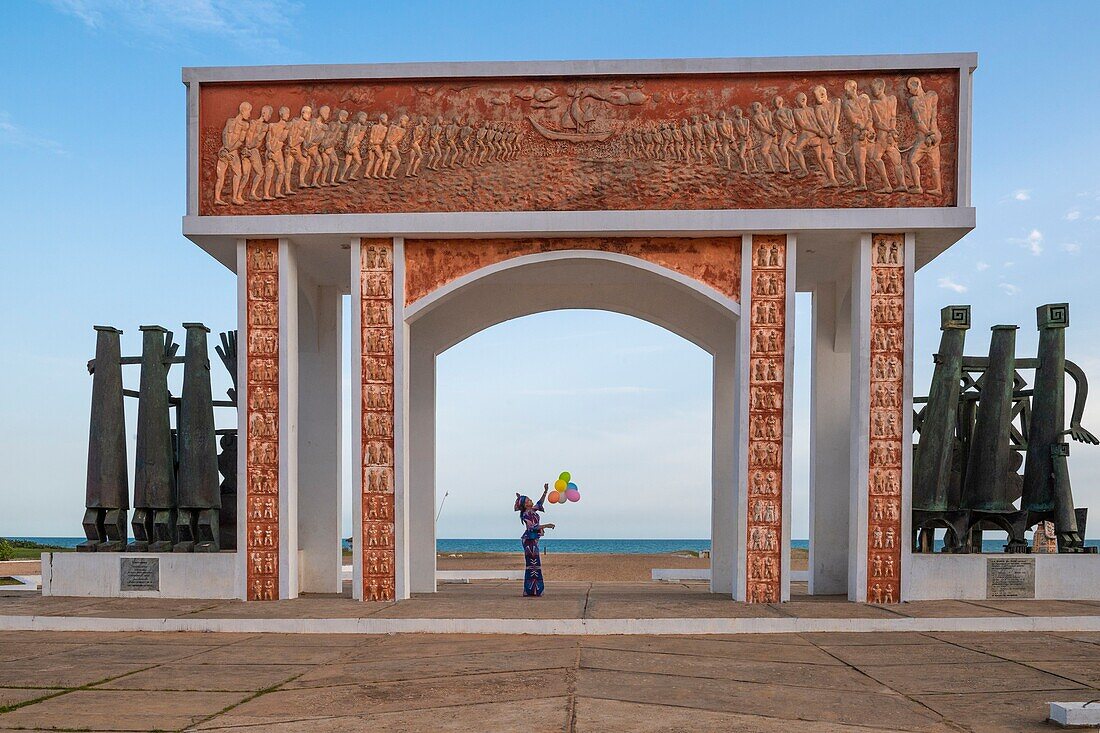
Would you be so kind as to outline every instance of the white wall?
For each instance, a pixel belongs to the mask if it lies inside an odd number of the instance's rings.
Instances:
[[[230,599],[239,598],[237,553],[75,553],[71,552],[53,553],[42,553],[42,595],[48,596],[190,598],[195,599]],[[149,557],[159,558],[159,591],[120,591],[120,567],[122,557],[130,558]]]

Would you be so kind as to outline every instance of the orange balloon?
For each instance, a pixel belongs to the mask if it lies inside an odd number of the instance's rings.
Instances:
[[[555,490],[548,493],[547,499],[551,504],[559,502],[560,495],[558,491]]]

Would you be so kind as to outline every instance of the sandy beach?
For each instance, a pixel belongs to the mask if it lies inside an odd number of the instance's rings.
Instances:
[[[543,551],[542,564],[547,576],[558,580],[581,581],[643,581],[651,579],[651,570],[655,568],[708,568],[711,559],[671,553],[609,555],[605,554],[557,553]],[[458,570],[523,569],[522,553],[515,553],[438,553],[437,570]],[[792,570],[807,570],[807,550],[792,548]]]

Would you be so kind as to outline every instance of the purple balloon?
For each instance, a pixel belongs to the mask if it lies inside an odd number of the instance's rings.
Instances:
[[[565,493],[567,500],[573,502],[578,502],[580,499],[580,495],[579,491],[575,488],[569,488]]]

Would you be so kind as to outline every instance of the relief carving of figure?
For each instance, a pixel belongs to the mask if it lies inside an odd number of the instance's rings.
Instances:
[[[265,169],[262,157],[260,153],[260,147],[266,138],[270,120],[274,109],[269,105],[265,105],[261,110],[260,117],[249,122],[241,152],[243,170],[240,187],[242,195],[247,186],[250,175],[255,171],[255,177],[250,190],[250,198],[254,201],[260,200],[259,193],[260,187],[263,183]]]
[[[907,161],[912,185],[909,192],[916,193],[923,193],[921,174],[919,163],[927,156],[931,162],[933,185],[928,194],[941,194],[940,152],[939,148],[941,137],[938,126],[938,94],[933,91],[924,91],[920,77],[910,77],[906,85],[909,95],[908,104],[917,130],[917,134],[910,149]]]
[[[285,154],[287,185],[286,193],[292,195],[298,193],[290,188],[294,163],[297,162],[299,175],[298,185],[299,189],[312,187],[308,181],[307,176],[311,163],[303,149],[309,130],[312,118],[312,108],[308,105],[301,108],[300,115],[292,120],[288,126],[288,134],[285,149]]]
[[[383,147],[388,133],[388,116],[383,112],[379,117],[379,121],[371,126],[368,139],[368,153],[367,166],[365,176],[376,179],[385,176]]]
[[[222,145],[218,152],[218,158],[216,166],[216,182],[214,203],[218,205],[228,205],[221,197],[225,184],[227,170],[233,172],[231,201],[235,204],[243,204],[245,200],[241,197],[242,179],[243,171],[240,150],[245,141],[249,128],[252,105],[247,102],[241,102],[237,115],[226,122],[222,135]]]
[[[849,80],[844,83],[845,95],[842,105],[843,115],[852,128],[852,145],[851,149],[854,154],[856,166],[856,190],[867,190],[866,167],[868,152],[875,142],[875,131],[872,117],[870,96],[859,93],[856,80]]]
[[[799,170],[799,177],[807,176],[807,172],[804,155],[795,148],[799,130],[793,111],[787,107],[784,99],[780,96],[776,96],[773,101],[775,108],[773,116],[779,135],[777,146],[777,151],[783,172],[791,173],[790,160],[793,155]]]
[[[391,179],[395,179],[402,159],[398,148],[406,133],[406,126],[409,120],[408,116],[402,115],[397,122],[389,127],[384,140],[385,148],[383,154],[382,177]]]
[[[263,199],[267,201],[285,197],[290,188],[289,178],[286,174],[286,165],[284,157],[284,145],[288,136],[289,116],[290,112],[288,107],[284,106],[279,108],[279,120],[268,125],[265,143],[266,153],[266,159],[264,179],[264,194]],[[274,182],[274,194],[271,193]]]
[[[886,85],[882,79],[877,78],[872,81],[871,111],[875,132],[875,136],[870,153],[870,158],[875,169],[884,184],[878,193],[887,194],[893,191],[907,191],[905,175],[898,143],[899,137],[897,126],[897,96],[886,94]],[[883,159],[884,155],[893,168],[896,184],[892,189]]]
[[[773,125],[772,113],[768,110],[759,101],[754,101],[751,106],[751,115],[750,120],[756,136],[756,143],[753,149],[754,158],[757,154],[764,162],[768,172],[772,173],[776,172],[773,146],[776,142],[777,133]]]
[[[349,124],[345,135],[344,148],[345,152],[343,170],[339,178],[340,182],[354,181],[358,179],[358,173],[362,165],[361,147],[368,131],[367,116],[365,112],[361,111],[356,114],[354,121]]]

